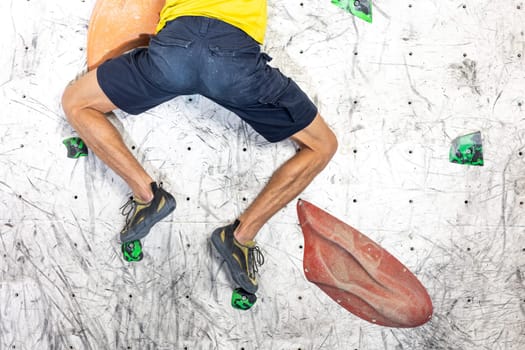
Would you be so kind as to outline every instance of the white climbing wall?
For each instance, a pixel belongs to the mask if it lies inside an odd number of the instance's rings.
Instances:
[[[378,242],[414,272],[430,292],[435,308],[433,320],[417,329],[393,329],[372,325],[346,312],[304,278],[302,270],[302,239],[293,201],[262,229],[258,238],[267,260],[261,271],[259,301],[250,312],[235,311],[229,304],[230,290],[224,266],[212,252],[207,238],[214,228],[235,218],[251,201],[275,169],[296,151],[290,142],[269,144],[229,113],[199,96],[182,97],[135,118],[118,113],[114,121],[143,165],[175,195],[179,205],[173,215],[155,227],[144,243],[145,257],[141,263],[124,262],[116,236],[124,221],[118,210],[129,194],[125,183],[93,156],[76,160],[68,159],[61,140],[75,134],[65,121],[59,101],[65,85],[85,70],[87,25],[95,0],[0,0],[0,349],[256,349],[405,350],[450,349],[525,350],[525,23],[525,2],[520,0],[375,0],[373,24],[364,23],[325,0],[269,0],[269,26],[264,49],[275,59],[271,62],[297,81],[308,92],[338,136],[341,145],[333,161],[301,196],[336,215]],[[485,166],[471,167],[448,163],[448,151],[453,138],[475,131],[483,133]]]

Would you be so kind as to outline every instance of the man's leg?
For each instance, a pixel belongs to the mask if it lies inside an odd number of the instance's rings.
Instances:
[[[68,86],[63,94],[62,105],[67,118],[70,123],[93,152],[107,165],[126,181],[134,193],[134,197],[143,202],[152,201],[153,195],[150,185],[153,181],[129,150],[123,141],[119,132],[104,115],[117,107],[111,102],[101,89],[98,83],[95,69]]]
[[[233,224],[218,228],[212,234],[211,240],[216,249],[225,259],[233,279],[249,293],[255,293],[258,288],[257,276],[258,266],[264,264],[264,258],[253,241],[259,230],[276,212],[282,208],[301,192],[327,164],[337,150],[337,138],[318,114],[309,126],[290,137],[301,146],[301,150],[278,169],[273,175],[268,183],[250,206]]]
[[[239,218],[240,223],[234,234],[237,241],[242,244],[252,241],[260,229],[274,214],[302,192],[307,186],[324,168],[337,150],[337,140],[334,134],[319,114],[318,114],[309,126],[294,135],[290,138],[301,147],[300,151],[280,167],[272,176],[268,183],[250,206]]]
[[[103,92],[98,82],[95,69],[65,89],[62,102],[65,113],[69,121],[92,151],[107,165],[126,181],[133,191],[133,197],[125,206],[123,213],[126,217],[126,223],[120,234],[120,242],[128,242],[141,239],[148,234],[152,226],[172,212],[175,208],[176,204],[173,196],[158,186],[138,162],[124,143],[118,130],[109,121],[104,114],[117,108]]]

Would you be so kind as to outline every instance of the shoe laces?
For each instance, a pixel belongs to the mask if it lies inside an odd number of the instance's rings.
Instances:
[[[264,256],[258,246],[256,246],[248,248],[248,258],[250,262],[250,272],[251,276],[255,276],[255,274],[259,272],[258,268],[263,265],[265,261]]]
[[[121,213],[125,218],[125,225],[121,232],[123,232],[127,231],[129,227],[133,217],[135,211],[137,206],[137,202],[134,200],[132,196],[130,196],[129,200],[123,205],[120,207]]]

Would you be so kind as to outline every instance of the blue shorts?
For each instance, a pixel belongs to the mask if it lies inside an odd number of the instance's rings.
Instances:
[[[205,17],[180,17],[168,23],[160,33],[152,37],[148,48],[139,48],[119,57],[107,61],[98,67],[97,78],[100,86],[109,99],[120,109],[131,114],[138,114],[180,95],[200,94],[214,101],[239,116],[268,141],[275,142],[289,137],[309,125],[318,113],[316,107],[296,83],[276,69],[267,64],[271,59],[268,55],[260,51],[260,45],[243,31],[222,21]]]

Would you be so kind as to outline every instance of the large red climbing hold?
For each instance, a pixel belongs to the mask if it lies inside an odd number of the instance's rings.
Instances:
[[[389,253],[362,233],[305,200],[299,200],[296,207],[304,237],[305,244],[303,265],[306,278],[320,288],[334,300],[347,310],[361,318],[375,324],[391,327],[417,327],[431,319],[433,309],[431,300],[426,290],[413,273]]]

